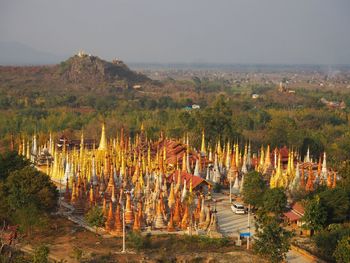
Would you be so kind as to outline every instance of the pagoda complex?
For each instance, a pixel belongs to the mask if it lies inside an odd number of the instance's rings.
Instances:
[[[192,146],[187,135],[181,140],[170,139],[161,134],[158,140],[152,141],[148,139],[143,126],[133,139],[122,129],[116,138],[106,138],[106,124],[103,123],[99,145],[93,140],[85,139],[82,133],[80,140],[70,140],[64,137],[55,143],[50,133],[48,141],[43,145],[39,145],[35,135],[31,141],[22,139],[19,144],[19,154],[31,160],[38,166],[45,163],[46,167],[42,169],[56,182],[65,183],[63,201],[72,206],[76,215],[83,215],[93,206],[101,206],[106,219],[105,230],[119,237],[122,233],[123,214],[128,229],[136,232],[154,229],[169,232],[193,230],[201,230],[211,232],[218,231],[216,214],[208,206],[213,184],[221,184],[226,186],[231,182],[234,194],[240,194],[245,176],[249,176],[249,172],[254,170],[260,173],[270,188],[280,187],[291,193],[299,191],[314,191],[320,185],[335,187],[337,180],[337,173],[327,168],[325,152],[317,161],[313,161],[308,150],[306,157],[302,157],[297,152],[284,147],[280,149],[261,146],[254,154],[250,143],[242,146],[232,141],[223,143],[219,141],[213,147],[209,147],[203,130],[199,150]]]

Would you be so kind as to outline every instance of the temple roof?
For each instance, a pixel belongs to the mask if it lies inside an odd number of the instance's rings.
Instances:
[[[210,183],[203,178],[202,178],[198,176],[192,175],[186,172],[177,170],[177,171],[174,172],[173,176],[169,176],[169,183],[173,182],[177,184],[178,176],[179,171],[181,174],[180,181],[181,179],[181,183],[183,186],[185,179],[186,181],[186,186],[189,190],[190,186],[190,182],[192,178],[192,189],[194,189],[200,185],[202,184],[211,185]]]
[[[301,218],[301,216],[297,214],[293,211],[287,211],[289,212],[285,212],[284,215],[287,219],[288,217],[288,220],[292,222],[297,221]]]
[[[304,206],[301,204],[303,203],[297,202],[292,205],[292,210],[293,210],[298,213],[302,215],[304,215],[305,211]]]
[[[281,157],[281,161],[283,162],[288,161],[289,153],[289,149],[285,146],[279,149],[279,153]]]
[[[302,218],[305,212],[304,207],[301,202],[297,202],[293,204],[290,211],[284,213],[284,216],[289,219],[288,220],[292,222],[297,221]]]
[[[152,150],[154,154],[156,153],[157,149],[162,150],[165,145],[166,149],[166,163],[171,164],[175,165],[177,163],[182,165],[182,161],[184,154],[187,150],[187,145],[180,142],[180,141],[168,139],[162,139],[157,142],[153,143]],[[196,154],[192,151],[189,151],[189,158],[190,162],[194,162],[197,158]],[[159,152],[162,153],[162,151]]]

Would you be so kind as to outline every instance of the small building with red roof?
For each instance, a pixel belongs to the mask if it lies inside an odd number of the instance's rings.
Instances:
[[[302,219],[303,215],[304,217],[305,210],[304,205],[300,202],[295,202],[291,207],[291,209],[283,214],[284,220],[292,229],[296,230],[300,230],[299,234],[301,235],[307,233],[307,231],[303,231],[301,228],[304,223]]]
[[[192,190],[199,190],[207,188],[212,186],[211,183],[210,183],[203,178],[201,177],[190,174],[184,171],[176,170],[173,174],[173,175],[168,177],[168,182],[176,184],[179,177],[179,172],[180,174],[180,180],[181,180],[180,184],[183,185],[184,183],[185,180],[186,182],[186,188],[189,189],[190,187],[190,183],[192,180]]]

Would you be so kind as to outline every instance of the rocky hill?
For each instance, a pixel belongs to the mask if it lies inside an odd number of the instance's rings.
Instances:
[[[80,83],[92,83],[97,84],[103,82],[113,83],[114,82],[124,81],[130,84],[140,83],[151,80],[143,75],[135,72],[129,69],[126,64],[119,60],[115,60],[111,62],[104,61],[98,57],[80,53],[74,56],[63,62],[58,66],[58,70],[60,75],[62,79],[69,82]]]
[[[52,91],[66,91],[70,90],[81,91],[97,91],[102,92],[106,90],[131,87],[137,84],[141,85],[151,83],[151,79],[144,75],[131,70],[126,64],[119,60],[115,60],[111,62],[103,60],[96,56],[88,55],[83,53],[79,53],[56,65],[40,66],[0,66],[0,90],[27,91],[25,90]]]

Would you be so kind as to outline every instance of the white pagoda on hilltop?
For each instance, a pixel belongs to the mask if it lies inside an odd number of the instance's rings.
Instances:
[[[89,56],[90,58],[91,54],[86,54],[83,50],[79,50],[79,52],[77,54],[78,57],[82,58],[88,56]]]

